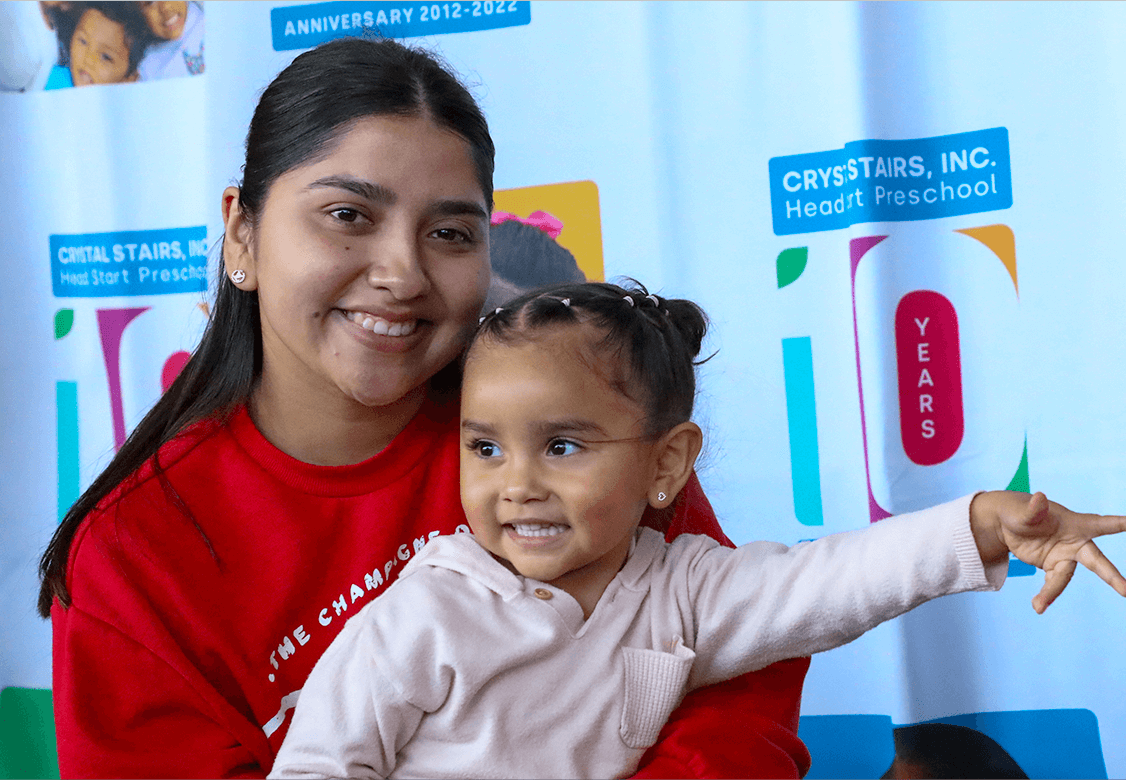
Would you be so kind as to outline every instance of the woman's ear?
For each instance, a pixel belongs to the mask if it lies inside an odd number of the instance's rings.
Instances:
[[[224,225],[223,262],[227,276],[240,290],[249,291],[257,289],[256,266],[253,245],[253,231],[251,225],[242,212],[239,203],[239,188],[230,185],[224,190],[221,203]]]
[[[655,508],[662,509],[672,504],[676,496],[686,483],[691,475],[697,457],[702,447],[702,431],[695,423],[685,422],[676,426],[661,437],[657,444],[655,476],[648,493],[649,504]]]

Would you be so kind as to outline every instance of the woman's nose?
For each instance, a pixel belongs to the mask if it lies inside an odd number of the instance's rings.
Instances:
[[[423,296],[430,289],[430,281],[425,268],[423,254],[418,242],[413,234],[401,229],[397,230],[391,229],[373,249],[374,253],[368,275],[368,281],[373,287],[387,289],[396,300],[406,301]]]

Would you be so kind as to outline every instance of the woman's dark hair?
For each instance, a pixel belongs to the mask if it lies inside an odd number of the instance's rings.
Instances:
[[[240,209],[252,226],[259,219],[271,185],[284,173],[330,152],[352,121],[371,116],[423,117],[458,134],[467,141],[486,202],[492,208],[494,147],[485,119],[473,97],[450,70],[429,53],[389,39],[347,38],[329,42],[296,57],[263,92],[250,123],[239,200]],[[67,607],[71,601],[65,579],[70,546],[81,520],[107,495],[152,457],[159,475],[158,449],[187,426],[208,418],[225,419],[248,400],[262,370],[261,329],[257,293],[238,290],[228,278],[220,258],[214,308],[199,346],[172,385],[127,439],[117,455],[67,513],[40,560],[39,614],[47,618],[54,598]]]
[[[81,18],[87,10],[96,10],[110,20],[122,26],[125,42],[129,52],[127,75],[135,72],[149,45],[155,40],[137,2],[108,2],[92,0],[88,2],[76,2],[66,11],[56,11],[53,16],[55,21],[59,48],[59,65],[70,66],[70,44]]]
[[[598,282],[558,285],[527,293],[483,318],[474,340],[508,343],[534,339],[541,331],[583,324],[592,325],[598,334],[592,346],[597,364],[591,368],[602,372],[615,390],[643,408],[645,434],[658,435],[691,418],[695,397],[695,365],[707,327],[707,317],[697,304],[687,300],[658,298],[632,279],[623,286]]]

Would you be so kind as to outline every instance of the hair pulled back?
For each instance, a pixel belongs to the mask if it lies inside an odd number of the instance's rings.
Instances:
[[[624,286],[598,282],[559,285],[536,290],[515,299],[483,318],[474,340],[506,343],[532,339],[545,330],[589,324],[600,334],[591,345],[599,357],[609,358],[608,377],[615,390],[641,406],[645,413],[644,425],[647,435],[659,435],[692,417],[696,391],[695,368],[708,322],[702,308],[688,300],[659,298],[635,280],[627,280]]]
[[[491,209],[493,193],[494,146],[484,115],[467,89],[434,55],[389,39],[373,38],[346,38],[332,41],[297,56],[264,90],[255,109],[246,141],[246,155],[238,207],[252,226],[260,217],[271,186],[284,173],[328,154],[355,120],[373,116],[424,117],[466,139],[486,202]],[[55,597],[66,607],[71,602],[64,576],[71,543],[82,519],[181,430],[206,418],[224,419],[249,398],[262,370],[261,327],[257,293],[238,290],[229,279],[220,259],[214,308],[198,348],[172,385],[131,434],[112,461],[71,508],[59,526],[40,561],[39,613],[46,618]],[[199,528],[186,506],[183,513]],[[154,458],[157,474],[161,476],[159,460]]]

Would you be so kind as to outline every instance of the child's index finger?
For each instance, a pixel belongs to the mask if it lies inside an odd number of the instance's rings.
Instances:
[[[1126,579],[1093,541],[1083,545],[1077,553],[1077,560],[1097,575],[1121,595],[1126,596]]]

